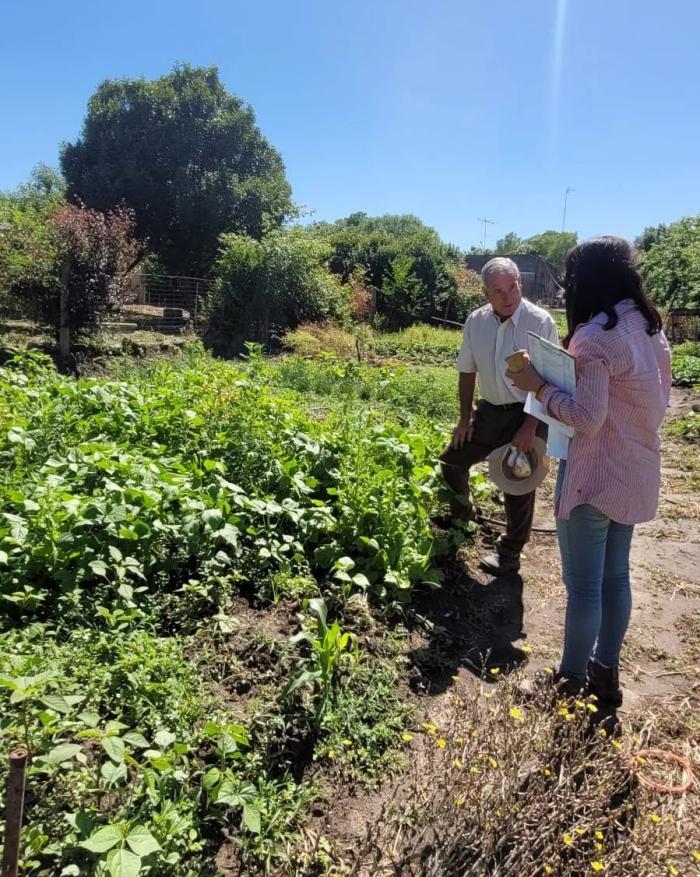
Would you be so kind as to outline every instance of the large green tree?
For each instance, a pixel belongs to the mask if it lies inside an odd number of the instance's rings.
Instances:
[[[253,109],[223,87],[216,67],[203,68],[180,64],[169,74],[155,80],[137,79],[108,80],[102,83],[90,100],[82,134],[75,143],[65,145],[60,158],[70,197],[103,212],[124,203],[136,213],[137,233],[159,257],[169,272],[185,274],[206,274],[217,254],[219,234],[232,231],[260,238],[265,228],[278,226],[292,213],[291,192],[281,157],[256,127]]]
[[[668,306],[683,306],[696,307],[700,306],[700,214],[685,217],[676,222],[653,229],[646,229],[642,236],[644,242],[649,244],[640,254],[639,265],[646,284],[647,291],[658,304]]]
[[[578,242],[578,235],[574,232],[561,232],[549,230],[540,234],[532,236],[522,241],[522,252],[535,254],[552,263],[559,272],[563,272],[566,255]]]
[[[330,267],[344,282],[361,274],[365,283],[376,290],[378,313],[387,328],[399,328],[417,321],[428,321],[432,316],[445,313],[459,298],[459,279],[455,269],[460,263],[459,252],[443,243],[435,230],[425,225],[414,215],[390,215],[371,217],[363,213],[356,213],[333,223],[317,223],[311,231],[331,245]]]
[[[495,253],[499,255],[510,255],[522,253],[523,241],[515,232],[509,232],[502,238],[498,240],[496,244]]]

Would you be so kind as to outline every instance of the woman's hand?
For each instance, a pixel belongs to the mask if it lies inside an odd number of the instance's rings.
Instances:
[[[536,392],[544,382],[539,373],[535,370],[530,361],[529,354],[525,351],[521,351],[525,365],[522,371],[514,373],[509,370],[506,371],[506,376],[520,389],[525,391]]]

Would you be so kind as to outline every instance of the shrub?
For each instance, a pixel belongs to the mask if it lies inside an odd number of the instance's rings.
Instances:
[[[565,877],[602,873],[623,877],[688,873],[683,866],[695,859],[693,840],[676,829],[687,802],[669,795],[662,798],[633,779],[634,767],[643,763],[633,739],[610,739],[605,733],[591,734],[590,716],[598,710],[591,700],[553,705],[540,701],[524,705],[509,680],[502,682],[494,692],[475,692],[464,699],[454,697],[439,726],[428,721],[415,731],[424,735],[424,745],[418,748],[407,734],[405,740],[421,753],[411,760],[412,776],[371,825],[363,843],[357,844],[353,873],[415,877],[461,877],[465,875],[557,875]]]
[[[271,231],[259,241],[245,235],[229,234],[221,236],[221,249],[215,269],[216,280],[207,305],[207,335],[215,347],[238,351],[246,340],[255,340],[267,344],[278,337],[286,328],[293,328],[306,321],[321,321],[346,318],[350,311],[347,291],[326,267],[330,249],[323,242],[315,239],[300,227]]]

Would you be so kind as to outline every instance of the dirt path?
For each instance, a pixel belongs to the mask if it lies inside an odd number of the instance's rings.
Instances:
[[[663,486],[658,518],[636,529],[632,552],[633,613],[620,664],[625,704],[618,714],[629,730],[644,728],[655,745],[697,755],[700,738],[700,461],[697,446],[667,437],[663,441]],[[529,676],[536,668],[557,663],[561,646],[565,601],[556,536],[552,533],[535,534],[524,558],[521,575],[493,579],[478,570],[478,557],[491,546],[496,532],[481,531],[474,545],[458,552],[444,587],[431,595],[420,608],[427,624],[410,632],[407,654],[409,661],[408,683],[416,710],[416,727],[422,722],[440,723],[449,710],[450,691],[465,695],[484,684],[484,666],[497,668],[498,675],[486,676],[486,685],[521,665]],[[401,793],[401,779],[376,791],[346,790],[317,822],[315,829],[348,851],[376,820],[384,803]],[[536,527],[553,528],[553,472],[539,494]],[[675,390],[669,418],[678,417],[700,401],[699,395]],[[411,756],[420,759],[420,747]]]

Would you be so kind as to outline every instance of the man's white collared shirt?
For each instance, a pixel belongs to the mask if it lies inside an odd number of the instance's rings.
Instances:
[[[507,365],[504,358],[519,350],[528,349],[528,332],[532,332],[558,345],[558,336],[554,320],[548,312],[523,298],[511,317],[502,322],[489,304],[471,313],[465,322],[461,347],[456,362],[456,369],[461,372],[477,373],[480,393],[482,398],[494,405],[502,405],[525,401],[527,393],[516,388],[506,377]]]

